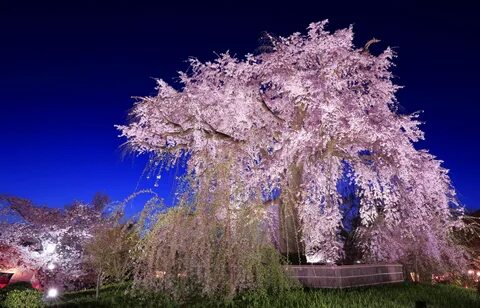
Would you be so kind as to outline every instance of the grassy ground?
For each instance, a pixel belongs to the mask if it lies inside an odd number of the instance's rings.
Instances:
[[[248,294],[235,298],[231,303],[224,303],[209,299],[198,299],[183,305],[185,307],[383,307],[415,307],[415,301],[425,301],[428,307],[480,307],[480,298],[475,291],[447,285],[417,285],[405,283],[401,284],[343,290],[296,290],[284,293],[279,296],[264,296],[257,294]],[[125,287],[110,286],[101,290],[99,301],[94,298],[95,292],[91,290],[65,294],[55,303],[51,306],[63,307],[179,307],[163,296],[127,295]]]

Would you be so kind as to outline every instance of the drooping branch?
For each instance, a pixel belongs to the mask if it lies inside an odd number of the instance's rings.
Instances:
[[[362,51],[363,53],[367,53],[368,55],[369,51],[369,47],[373,44],[381,42],[381,40],[374,38],[370,39],[364,46]]]

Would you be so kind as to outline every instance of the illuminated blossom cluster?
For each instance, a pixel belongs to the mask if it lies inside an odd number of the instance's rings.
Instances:
[[[231,186],[243,190],[234,200],[240,205],[246,203],[251,193],[261,190],[263,194],[276,190],[281,191],[279,199],[294,201],[300,223],[299,230],[308,262],[327,262],[342,259],[343,252],[341,197],[336,183],[346,179],[355,186],[355,194],[360,199],[359,209],[361,224],[358,239],[366,260],[383,261],[400,260],[410,254],[413,246],[420,243],[424,252],[435,260],[453,260],[461,255],[449,237],[450,230],[461,225],[462,208],[455,203],[455,193],[447,173],[438,160],[426,151],[415,149],[414,143],[424,138],[416,114],[406,115],[398,113],[395,94],[399,87],[392,82],[391,61],[395,53],[389,48],[374,56],[366,48],[355,48],[352,43],[353,33],[351,28],[327,32],[324,21],[310,24],[306,36],[296,32],[287,38],[271,38],[271,51],[257,55],[249,54],[242,60],[225,53],[212,62],[201,62],[195,58],[190,60],[191,68],[188,73],[180,73],[181,89],[175,88],[158,79],[157,96],[140,98],[133,108],[131,124],[118,127],[130,147],[139,153],[153,153],[159,161],[174,164],[187,153],[189,157],[187,170],[198,179],[207,170],[228,159],[231,166]]]

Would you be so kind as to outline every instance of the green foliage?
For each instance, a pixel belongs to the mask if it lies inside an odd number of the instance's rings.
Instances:
[[[90,263],[99,274],[111,282],[120,282],[126,280],[132,272],[134,256],[134,249],[139,240],[139,237],[135,230],[129,225],[117,225],[117,226],[99,229],[95,231],[93,239],[86,245],[86,252]]]
[[[27,289],[22,290],[16,289],[8,292],[4,301],[2,305],[7,308],[31,308],[42,307],[44,306],[41,293],[35,290]]]
[[[387,285],[383,286],[341,290],[330,290],[326,289],[314,290],[294,290],[274,296],[260,296],[254,293],[239,297],[235,302],[233,306],[238,307],[333,307],[406,307],[414,307],[416,301],[425,301],[428,307],[479,307],[480,303],[480,299],[475,291],[447,285],[441,285],[435,286],[423,284],[400,284],[398,285]]]
[[[228,165],[219,164],[216,168],[204,173],[201,179],[191,182],[195,192],[194,196],[186,193],[176,207],[163,211],[153,223],[140,244],[134,279],[134,287],[167,294],[179,302],[187,302],[197,298],[213,298],[221,302],[229,302],[238,294],[251,291],[264,294],[269,293],[277,293],[292,288],[294,284],[286,275],[284,267],[285,262],[273,246],[265,229],[265,208],[261,201],[249,196],[243,196],[246,201],[242,204],[234,203],[232,196],[238,193],[238,189],[229,185]]]
[[[256,280],[257,282],[253,291],[258,294],[273,295],[278,295],[284,291],[301,287],[299,283],[295,280],[286,275],[284,267],[286,263],[284,259],[273,246],[265,246],[256,253],[250,255],[253,271],[256,275]]]
[[[132,288],[130,283],[122,283],[118,284],[111,284],[101,288],[98,300],[95,297],[96,290],[88,290],[66,293],[62,297],[62,302],[54,304],[55,307],[175,307],[175,305],[171,298],[161,293],[154,293],[142,289]]]
[[[2,289],[0,289],[0,303],[4,302],[8,293],[11,291],[16,290],[22,291],[25,290],[33,290],[31,283],[27,282],[14,282],[16,283],[11,283],[6,286]]]
[[[260,227],[261,221],[252,208],[238,209],[234,210],[228,208],[223,211],[218,207],[197,207],[193,213],[188,206],[178,206],[160,217],[159,221],[144,240],[141,249],[142,253],[136,271],[136,285],[154,291],[165,292],[180,301],[188,301],[193,297],[214,297],[221,301],[232,299],[239,292],[252,291],[263,293],[277,293],[292,287],[293,283],[286,277],[283,258],[266,239]],[[224,217],[219,218],[215,217],[215,211]]]
[[[2,289],[1,288],[1,292],[5,292],[7,293],[13,290],[29,290],[33,289],[33,288],[30,282],[27,282],[21,281],[19,282],[11,283]]]
[[[99,300],[95,301],[95,291],[92,290],[65,294],[63,302],[56,305],[62,307],[180,307],[184,306],[189,307],[330,307],[334,308],[341,307],[387,307],[410,308],[415,306],[415,301],[425,301],[428,307],[436,307],[440,308],[447,307],[480,307],[480,298],[475,291],[450,285],[440,285],[412,284],[401,284],[340,290],[329,290],[325,289],[313,290],[293,289],[275,294],[264,292],[252,292],[242,293],[230,300],[223,300],[217,297],[201,297],[193,298],[182,304],[174,302],[171,297],[158,293],[154,293],[139,289],[133,289],[126,285],[113,285],[102,288]]]

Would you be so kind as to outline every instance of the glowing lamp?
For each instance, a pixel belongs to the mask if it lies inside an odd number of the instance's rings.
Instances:
[[[50,288],[47,292],[47,298],[56,298],[58,295],[58,290],[55,288]]]
[[[51,263],[50,262],[47,266],[48,269],[51,270],[55,269],[55,264]]]
[[[474,270],[468,270],[468,274],[471,275],[475,274],[474,273]]]

